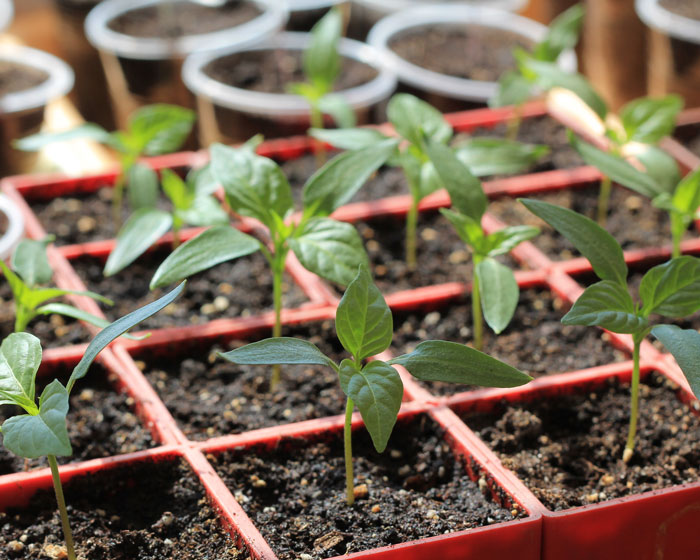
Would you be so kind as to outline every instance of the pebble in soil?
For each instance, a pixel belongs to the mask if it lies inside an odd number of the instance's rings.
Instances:
[[[542,289],[533,288],[521,290],[519,303],[512,321],[500,335],[496,335],[484,324],[484,352],[517,368],[534,377],[598,366],[626,359],[626,355],[607,342],[607,336],[596,328],[562,325],[560,321],[566,311],[563,301]],[[410,352],[423,340],[437,339],[467,344],[472,343],[472,326],[471,301],[463,298],[427,312],[394,312],[394,338],[391,349],[396,355]],[[440,395],[448,395],[476,387],[438,382],[420,382],[431,391]]]
[[[70,408],[67,418],[68,433],[73,450],[72,457],[58,457],[59,463],[75,462],[133,452],[156,446],[150,433],[133,412],[134,399],[126,394],[115,392],[106,370],[98,365],[93,365],[85,378],[77,382],[70,398]],[[24,459],[19,458],[0,446],[0,475],[24,470],[25,466],[29,468],[43,467],[48,466],[45,458],[31,460],[25,465]],[[51,372],[37,380],[37,392],[39,396],[44,386],[56,376],[65,384],[71,371],[61,373]],[[19,408],[4,404],[0,409],[0,424],[9,417],[24,413]]]
[[[258,453],[247,449],[211,457],[217,471],[281,560],[303,558],[315,560],[506,521],[524,515],[520,509],[500,506],[492,501],[484,479],[478,484],[472,481],[443,438],[444,432],[429,417],[421,416],[397,423],[385,453],[377,454],[365,429],[358,429],[353,434],[353,458],[357,500],[352,507],[345,504],[345,474],[341,433],[327,434],[327,438],[311,443],[291,439],[284,441],[273,450],[262,450]],[[488,495],[483,496],[480,485]]]
[[[270,335],[265,333],[244,341],[234,341],[227,347],[201,348],[189,351],[186,356],[169,354],[138,364],[159,394],[185,434],[196,440],[242,432],[269,426],[340,414],[344,411],[345,398],[340,387],[337,373],[328,366],[283,365],[281,370],[282,380],[274,391],[269,391],[270,366],[239,366],[220,358],[217,353],[252,342]],[[337,363],[348,356],[337,339],[331,320],[304,326],[284,327],[283,336],[295,337],[312,342]]]
[[[174,558],[181,560],[250,560],[247,552],[239,549],[222,527],[200,483],[184,462],[143,462],[74,478],[64,486],[68,511],[79,560],[168,560]],[[66,558],[60,521],[52,488],[36,493],[26,508],[8,510],[0,515],[0,555],[9,560],[27,560],[41,558]]]
[[[463,414],[463,419],[497,454],[505,466],[514,472],[549,509],[558,510],[600,502],[698,480],[700,418],[676,398],[676,385],[654,372],[640,384],[640,414],[634,455],[627,465],[622,460],[629,423],[629,384],[610,379],[602,386],[580,393],[541,398],[530,403],[500,403],[491,414]]]

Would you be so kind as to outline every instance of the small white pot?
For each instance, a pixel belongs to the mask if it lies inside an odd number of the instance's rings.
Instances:
[[[0,193],[0,212],[6,216],[8,224],[7,229],[4,233],[0,235],[0,260],[5,260],[11,256],[15,248],[24,235],[24,218],[19,207],[5,194]]]

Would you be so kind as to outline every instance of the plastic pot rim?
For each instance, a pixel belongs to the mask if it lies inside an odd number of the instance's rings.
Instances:
[[[308,33],[284,32],[253,46],[242,45],[213,52],[196,53],[186,58],[182,71],[182,78],[189,90],[196,95],[204,97],[223,107],[236,110],[273,117],[296,116],[307,116],[310,111],[308,102],[302,96],[286,93],[282,94],[258,92],[227,85],[206,75],[203,68],[213,60],[237,53],[252,51],[277,49],[302,50],[311,39]],[[342,55],[373,67],[378,72],[377,76],[368,82],[339,92],[352,107],[356,109],[368,107],[387,98],[396,87],[396,77],[380,63],[381,55],[375,48],[355,40],[342,38],[338,48]]]
[[[700,44],[700,21],[689,18],[668,10],[663,7],[659,4],[659,0],[635,0],[635,6],[637,14],[642,21],[649,27],[673,37],[684,40],[691,43]]]
[[[347,0],[286,0],[288,9],[291,14],[308,10],[312,10],[328,8],[341,3]]]
[[[6,115],[43,107],[51,100],[65,95],[72,89],[74,82],[74,73],[70,66],[60,59],[43,51],[19,45],[7,45],[0,48],[0,59],[43,71],[48,74],[48,78],[38,85],[34,87],[5,95],[0,98],[0,115]]]
[[[194,52],[217,49],[232,45],[245,46],[255,43],[274,33],[284,25],[288,18],[287,3],[274,0],[251,0],[262,10],[262,14],[247,22],[223,30],[184,36],[174,40],[149,37],[135,37],[109,29],[108,23],[125,12],[169,1],[182,2],[186,0],[107,0],[97,5],[88,15],[85,20],[85,34],[90,43],[99,50],[126,58],[144,60],[162,60],[182,57]]]
[[[4,30],[9,26],[13,19],[14,13],[14,8],[12,0],[0,0],[0,31]]]
[[[7,195],[0,193],[0,213],[4,214],[8,221],[7,231],[0,237],[0,260],[4,260],[10,257],[15,248],[24,235],[24,217],[18,205],[10,199]]]
[[[396,35],[406,30],[420,27],[439,25],[471,24],[509,31],[535,41],[542,40],[546,34],[547,28],[536,21],[501,10],[477,6],[448,4],[436,4],[429,6],[420,6],[390,15],[380,20],[369,32],[367,42],[381,51],[384,64],[397,73],[400,80],[418,88],[462,100],[485,102],[497,92],[498,82],[481,81],[450,76],[420,67],[400,57],[389,46],[389,41]],[[577,71],[577,57],[571,48],[561,54],[558,60],[558,65],[567,72]]]
[[[422,5],[436,3],[435,0],[395,0],[355,0],[356,3],[364,7],[375,10],[384,14],[388,14]],[[522,9],[528,4],[529,0],[465,0],[469,5],[480,6],[487,6],[496,9],[513,12],[516,12]]]

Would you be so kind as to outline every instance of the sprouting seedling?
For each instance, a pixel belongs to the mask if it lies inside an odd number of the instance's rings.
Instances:
[[[164,286],[221,263],[261,250],[271,267],[273,278],[273,301],[275,316],[273,336],[281,336],[282,280],[287,256],[290,249],[305,268],[323,278],[345,286],[351,281],[358,266],[368,261],[361,239],[354,226],[327,217],[337,208],[352,198],[370,176],[395,151],[397,140],[390,139],[370,148],[338,155],[320,169],[305,183],[303,194],[303,212],[297,224],[289,221],[293,206],[291,187],[280,168],[270,159],[256,155],[251,144],[237,149],[218,144],[211,146],[211,169],[216,180],[223,186],[228,205],[237,214],[257,219],[269,230],[271,247],[229,225],[214,226],[180,246],[160,265],[151,281],[151,288]],[[275,368],[269,385],[273,389],[280,377],[279,368]]]
[[[183,291],[184,283],[161,298],[121,318],[104,328],[89,344],[83,356],[73,371],[66,386],[57,379],[48,384],[43,391],[37,404],[35,396],[36,376],[43,355],[39,339],[28,333],[14,333],[5,338],[0,346],[0,405],[15,405],[22,408],[26,413],[6,419],[0,428],[3,438],[3,445],[11,452],[20,457],[31,459],[46,456],[50,466],[69,560],[76,560],[76,554],[56,458],[58,456],[72,456],[72,450],[68,434],[66,417],[69,409],[69,395],[76,381],[85,376],[90,366],[101,350],[126,331],[171,303]]]
[[[538,228],[531,226],[510,226],[487,235],[480,223],[489,203],[480,182],[450,149],[439,143],[428,144],[426,150],[438,174],[450,196],[452,209],[440,209],[441,213],[449,220],[459,236],[471,250],[475,267],[472,282],[472,316],[475,348],[480,351],[483,346],[483,333],[482,314],[488,325],[498,334],[505,329],[513,317],[519,298],[519,288],[512,270],[492,257],[508,253],[519,244],[536,236],[539,232]]]
[[[51,143],[81,138],[93,140],[114,149],[118,155],[121,168],[114,185],[113,205],[114,221],[117,226],[120,224],[123,193],[126,184],[130,191],[138,191],[140,174],[138,159],[143,156],[153,156],[173,152],[180,148],[189,135],[195,120],[195,112],[182,107],[164,104],[154,104],[139,109],[131,115],[124,131],[107,132],[103,127],[93,123],[86,123],[66,131],[55,133],[40,133],[26,137],[15,142],[14,146],[18,149],[28,151],[36,151]]]
[[[131,207],[135,209],[118,233],[115,246],[108,258],[104,270],[105,276],[110,276],[120,271],[133,262],[166,233],[172,229],[173,235],[173,249],[180,245],[180,230],[184,225],[197,226],[206,226],[229,223],[229,217],[213,194],[218,187],[207,167],[191,171],[185,181],[169,169],[161,170],[161,179],[163,191],[172,204],[172,210],[168,211],[158,208],[159,181],[157,173],[147,166],[139,166],[132,171],[139,176],[138,183],[140,187],[137,195],[130,197]]]
[[[633,369],[631,385],[630,423],[623,458],[626,463],[632,458],[635,441],[638,412],[641,343],[651,331],[668,347],[673,348],[684,338],[678,332],[665,326],[653,326],[649,320],[652,315],[674,318],[684,317],[700,310],[700,259],[689,256],[682,256],[652,268],[643,275],[639,290],[639,303],[632,299],[627,286],[628,271],[621,247],[613,237],[593,221],[573,211],[537,200],[521,200],[527,208],[567,238],[589,261],[600,281],[586,288],[567,314],[561,319],[563,324],[572,325],[599,326],[616,333],[632,334],[633,344]]]
[[[390,101],[387,110],[389,120],[404,143],[403,147],[388,160],[389,165],[399,166],[403,169],[412,199],[406,218],[406,263],[411,270],[416,267],[417,260],[416,256],[418,209],[421,200],[443,186],[425,150],[426,143],[448,145],[453,135],[452,128],[439,111],[423,101],[409,94],[395,94]],[[498,139],[471,139],[458,145],[455,149],[456,154],[474,175],[481,176],[502,173],[515,173],[530,166],[535,161],[548,152],[548,148]],[[362,128],[351,129],[323,130],[312,129],[311,134],[318,139],[329,143],[338,148],[349,149],[372,148],[389,138],[376,129]]]
[[[399,373],[392,365],[402,365],[416,378],[426,381],[439,381],[495,387],[515,387],[529,382],[532,378],[516,369],[485,354],[458,343],[432,340],[420,342],[414,351],[387,361],[375,360],[366,362],[367,358],[381,353],[390,346],[393,336],[393,320],[391,311],[365,268],[361,268],[347,289],[337,308],[335,325],[338,338],[351,357],[337,364],[310,342],[293,338],[270,338],[221,354],[226,360],[243,365],[316,364],[332,367],[338,374],[341,387],[347,397],[344,432],[344,453],[346,473],[346,500],[350,506],[354,501],[351,424],[353,409],[357,406],[376,450],[383,453],[396,422],[403,395],[403,386]]]

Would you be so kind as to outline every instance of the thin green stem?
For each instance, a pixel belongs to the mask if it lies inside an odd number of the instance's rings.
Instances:
[[[603,176],[600,187],[598,200],[597,217],[597,222],[601,227],[605,227],[607,216],[612,184],[611,178],[607,176]]]
[[[472,305],[473,333],[474,349],[481,351],[483,347],[483,320],[478,277],[474,271],[472,285]],[[477,264],[475,259],[475,270]]]
[[[348,505],[354,504],[354,479],[352,457],[352,417],[354,406],[352,399],[348,398],[346,404],[344,431],[344,453],[346,473],[346,500]]]
[[[53,484],[59,509],[66,547],[68,560],[77,560],[73,541],[72,532],[70,526],[61,482],[56,459],[54,455],[48,455],[48,460],[52,474]]]
[[[522,105],[516,105],[513,110],[513,114],[507,122],[507,128],[506,139],[512,141],[516,141],[518,136],[520,127],[522,120]]]
[[[322,129],[324,124],[322,112],[318,108],[317,103],[311,103],[310,118],[311,128]],[[321,167],[325,164],[327,157],[325,148],[323,142],[316,139],[314,143],[315,147],[315,156],[317,168]]]
[[[123,200],[123,196],[126,179],[126,171],[123,166],[121,173],[117,177],[115,181],[112,202],[112,207],[113,221],[116,232],[121,228],[121,215]]]
[[[282,251],[276,250],[272,263],[273,281],[273,300],[274,304],[275,320],[273,328],[273,337],[277,338],[281,336],[282,332],[281,316],[282,302],[282,282],[284,270],[284,263],[286,255],[286,251]],[[279,364],[274,365],[270,382],[270,391],[274,390],[278,384],[281,378],[281,369]]]
[[[638,417],[639,386],[640,370],[640,348],[643,337],[634,334],[633,339],[634,344],[633,351],[633,368],[631,384],[630,422],[628,435],[623,457],[624,462],[628,462],[631,458],[633,454],[636,432]]]
[[[417,263],[416,251],[417,243],[417,233],[418,207],[419,200],[415,193],[412,198],[412,202],[410,207],[406,216],[406,237],[405,241],[406,255],[406,263],[409,270],[415,270]]]
[[[174,250],[178,248],[181,242],[180,233],[181,228],[183,224],[182,220],[179,217],[175,216],[173,218],[173,223],[172,227],[173,233],[172,249]]]
[[[670,214],[671,223],[672,245],[672,252],[671,257],[676,258],[681,256],[681,250],[680,246],[683,234],[687,226],[683,216],[674,212]]]

